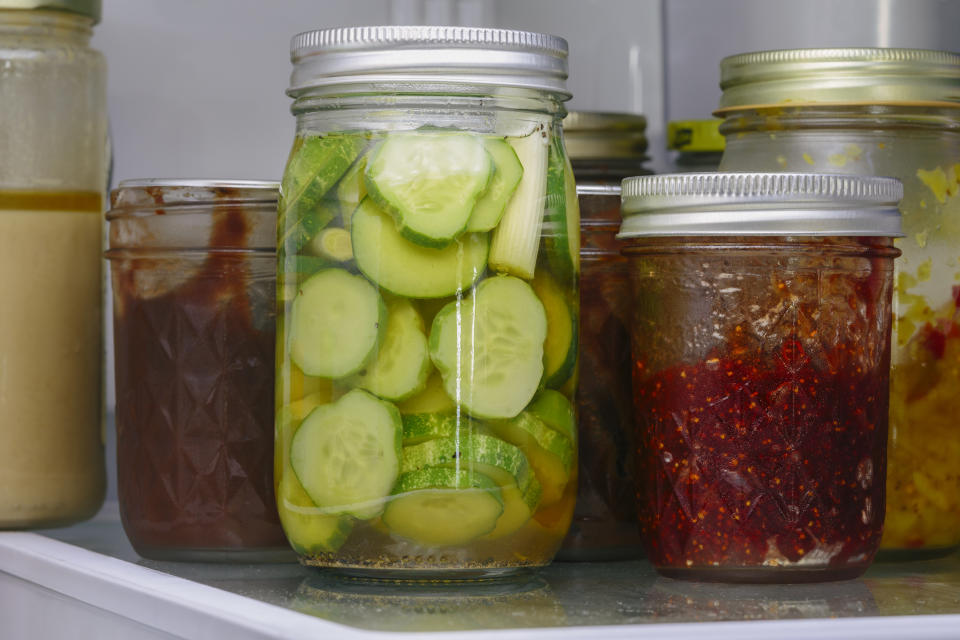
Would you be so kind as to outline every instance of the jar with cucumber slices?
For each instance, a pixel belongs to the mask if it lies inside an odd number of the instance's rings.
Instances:
[[[278,227],[278,349],[275,477],[280,517],[289,540],[303,563],[360,576],[421,579],[494,577],[549,563],[569,527],[576,493],[577,437],[575,410],[579,255],[579,214],[574,181],[559,122],[564,112],[567,47],[561,38],[519,31],[444,27],[367,27],[323,30],[296,35],[292,43],[293,72],[290,90],[298,129],[282,183]]]

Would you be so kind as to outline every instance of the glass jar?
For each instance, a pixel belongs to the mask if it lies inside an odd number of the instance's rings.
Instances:
[[[580,349],[581,367],[590,374],[579,381],[577,392],[579,415],[579,485],[573,521],[557,559],[575,561],[608,560],[642,557],[636,510],[634,458],[635,454],[629,333],[629,274],[616,237],[620,221],[620,183],[623,178],[651,173],[642,164],[647,160],[646,119],[641,115],[618,113],[570,112],[563,121],[564,133],[576,180],[581,214],[581,288]]]
[[[721,119],[707,119],[705,120],[671,121],[667,128],[667,148],[674,153],[672,159],[673,168],[677,172],[705,172],[717,170],[725,147],[725,140],[719,129]]]
[[[876,553],[883,527],[893,259],[898,253],[891,242],[901,229],[896,205],[903,191],[895,179],[801,174],[702,173],[633,178],[623,183],[625,254],[630,258],[634,297],[632,319],[633,377],[640,457],[640,520],[649,558],[659,572],[674,578],[744,582],[801,582],[852,578],[864,572]]]
[[[579,213],[560,124],[564,111],[567,46],[561,38],[518,31],[445,27],[371,27],[310,31],[293,39],[291,89],[297,134],[282,183],[279,226],[280,309],[277,371],[279,506],[285,530],[303,563],[359,575],[423,579],[493,577],[549,563],[567,532],[575,498],[577,459],[574,398],[577,357]]]
[[[0,141],[0,293],[0,397],[0,529],[65,525],[91,517],[102,504],[105,491],[104,439],[101,392],[102,212],[108,164],[104,57],[89,46],[93,26],[100,18],[99,0],[0,0]]]
[[[185,180],[123,180],[111,196],[109,257],[113,284],[118,448],[118,492],[121,520],[132,545],[141,556],[162,560],[232,561],[292,560],[277,514],[273,482],[275,302],[275,233],[278,186],[275,182]]]
[[[893,49],[835,49],[768,52],[731,57],[721,63],[723,92],[721,107],[727,144],[721,170],[800,171],[895,176],[905,184],[901,206],[905,237],[896,243],[904,255],[896,264],[895,281],[887,515],[882,546],[887,555],[922,557],[948,554],[960,545],[960,434],[955,417],[960,411],[960,367],[960,322],[957,318],[960,290],[955,284],[960,276],[957,246],[960,241],[960,104],[956,88],[960,80],[960,55],[943,52]]]

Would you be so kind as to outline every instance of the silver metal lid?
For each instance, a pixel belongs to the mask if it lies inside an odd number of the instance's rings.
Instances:
[[[832,103],[854,104],[901,103],[922,105],[948,103],[944,106],[960,106],[960,54],[944,51],[886,48],[833,48],[762,51],[725,57],[720,63],[722,96],[717,114],[736,108],[753,107],[765,105],[794,105]]]
[[[902,183],[895,178],[801,173],[683,173],[626,178],[622,183],[621,207],[623,219],[619,237],[734,235],[866,236],[901,237],[901,217],[897,207],[903,196]]]
[[[572,160],[612,158],[625,158],[646,159],[645,152],[649,144],[645,134],[647,120],[643,115],[627,113],[576,111],[570,111],[563,121],[565,144],[568,154]]]
[[[370,26],[315,30],[296,35],[291,42],[291,60],[294,66],[287,95],[295,97],[305,90],[325,86],[391,82],[426,82],[526,88],[550,92],[569,100],[566,87],[568,46],[564,39],[551,35],[516,30],[447,26]]]
[[[69,12],[89,17],[96,23],[100,22],[102,9],[102,0],[0,0],[0,9],[52,10]]]

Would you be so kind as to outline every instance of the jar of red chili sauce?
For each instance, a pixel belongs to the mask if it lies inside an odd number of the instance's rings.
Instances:
[[[896,179],[815,174],[699,173],[628,178],[623,184],[621,237],[626,243],[634,296],[631,324],[634,393],[639,450],[639,518],[648,556],[660,573],[675,578],[746,582],[794,582],[845,579],[860,575],[872,561],[880,542],[884,513],[893,259],[899,254],[892,242],[900,233],[901,184]]]

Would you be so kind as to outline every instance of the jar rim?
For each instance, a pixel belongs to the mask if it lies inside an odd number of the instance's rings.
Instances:
[[[138,210],[151,210],[171,208],[235,204],[276,204],[279,197],[280,183],[275,181],[227,179],[134,179],[122,180],[111,193],[111,209],[107,213],[108,221]]]
[[[309,90],[328,86],[380,83],[399,83],[407,86],[425,82],[535,89],[555,94],[563,101],[571,97],[566,88],[568,44],[563,38],[547,34],[509,29],[418,25],[414,26],[374,26],[321,29],[296,34],[291,41],[290,54],[293,69],[287,94],[295,98]]]

